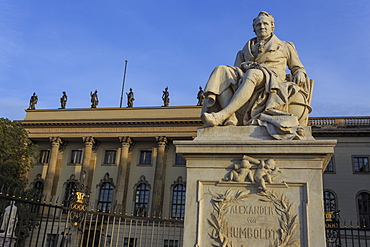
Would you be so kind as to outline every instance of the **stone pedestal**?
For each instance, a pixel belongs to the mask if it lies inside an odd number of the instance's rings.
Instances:
[[[255,246],[263,247],[326,246],[325,238],[322,180],[322,174],[333,153],[336,144],[336,140],[313,140],[309,126],[304,129],[306,140],[292,140],[288,141],[270,140],[264,128],[247,126],[241,127],[222,127],[198,129],[197,137],[192,141],[174,141],[178,152],[186,158],[187,164],[187,184],[184,247],[228,246],[232,247]]]

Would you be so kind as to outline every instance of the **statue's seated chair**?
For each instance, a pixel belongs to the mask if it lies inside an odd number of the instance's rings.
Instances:
[[[300,126],[307,126],[308,124],[308,114],[313,110],[310,106],[311,104],[313,88],[314,84],[314,80],[310,79],[311,78],[306,77],[306,82],[302,87],[303,92],[300,92],[291,98],[289,100],[288,112],[297,116],[299,123]],[[286,80],[289,81],[293,81],[292,77],[289,73]]]

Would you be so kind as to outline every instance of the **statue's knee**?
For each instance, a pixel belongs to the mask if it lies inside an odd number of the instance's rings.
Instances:
[[[214,71],[224,71],[229,69],[228,66],[222,65],[215,67]]]
[[[261,82],[263,81],[264,77],[263,72],[261,70],[257,69],[250,69],[245,73],[244,78],[247,79],[251,80],[255,85],[257,85]]]

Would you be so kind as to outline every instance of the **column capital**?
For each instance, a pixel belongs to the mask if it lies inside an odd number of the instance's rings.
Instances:
[[[91,136],[84,136],[86,137],[82,137],[83,143],[84,141],[85,146],[93,146],[96,142],[96,140]]]
[[[159,146],[166,145],[168,144],[168,140],[166,136],[156,136],[155,138],[158,145]]]
[[[61,147],[59,146],[63,144],[63,140],[59,137],[49,137],[49,141],[51,142],[52,146],[54,146]]]
[[[129,145],[127,146],[129,146],[133,144],[133,143],[132,139],[128,136],[121,136],[119,137],[118,137],[120,142],[122,145],[123,146]]]

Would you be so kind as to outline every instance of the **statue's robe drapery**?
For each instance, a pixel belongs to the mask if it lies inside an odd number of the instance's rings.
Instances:
[[[242,115],[243,125],[256,124],[266,127],[270,135],[278,139],[291,139],[295,137],[298,124],[298,120],[295,115],[288,113],[288,109],[289,100],[299,92],[306,96],[308,91],[292,82],[286,81],[286,67],[288,67],[293,77],[299,72],[307,73],[300,61],[296,50],[293,43],[285,41],[281,41],[274,34],[264,46],[263,50],[255,57],[252,53],[252,48],[257,42],[256,38],[251,39],[237,55],[234,66],[218,66],[212,73],[204,91],[206,97],[209,96],[209,101],[212,101],[212,95],[219,95],[229,87],[235,92],[242,83],[244,83],[243,76],[245,74],[241,68],[244,63],[252,64],[253,68],[260,69],[264,75],[264,82],[256,87],[251,97],[242,108],[238,110],[237,114]],[[206,111],[214,111],[216,108],[210,109]]]

